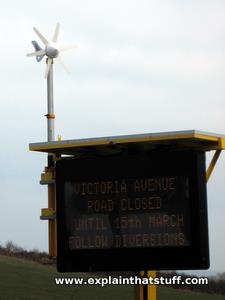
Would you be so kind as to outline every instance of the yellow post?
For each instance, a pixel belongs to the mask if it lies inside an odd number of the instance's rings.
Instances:
[[[49,237],[49,256],[54,257],[56,257],[56,221],[54,220],[50,220],[48,221],[48,225],[49,233],[48,231]],[[53,184],[48,184],[48,208],[54,210],[52,211],[56,211],[55,196],[55,185]]]
[[[144,294],[143,294],[144,292],[143,285],[136,285],[135,288],[135,300],[143,300],[144,298]],[[137,273],[137,277],[138,275],[141,279],[144,275],[144,271],[141,271]]]
[[[156,285],[154,284],[149,284],[147,287],[147,298],[145,299],[152,300],[156,300]],[[156,276],[156,271],[147,271],[147,274],[148,278],[151,277],[155,278]]]
[[[135,299],[138,300],[156,300],[156,285],[150,284],[148,285],[137,285],[135,288]],[[156,277],[156,271],[145,271],[147,272],[141,271],[139,274],[140,277]]]

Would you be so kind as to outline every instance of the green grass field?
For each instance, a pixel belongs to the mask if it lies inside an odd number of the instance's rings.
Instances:
[[[56,285],[54,279],[56,277],[66,277],[64,274],[56,272],[53,267],[43,266],[37,263],[26,261],[11,257],[0,256],[0,300],[12,300],[16,299],[27,300],[49,300],[54,299],[71,300],[75,299],[82,300],[105,300],[114,299],[119,300],[134,299],[134,286],[113,286],[108,285],[104,287],[90,285],[76,286],[68,286]],[[171,289],[173,288],[157,287],[157,300],[220,300],[225,299],[225,296],[211,295]],[[69,277],[86,276],[85,274],[78,274],[73,273],[65,275]]]

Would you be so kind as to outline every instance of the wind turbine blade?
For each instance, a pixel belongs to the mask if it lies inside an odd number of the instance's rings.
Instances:
[[[28,53],[27,55],[28,57],[31,56],[38,56],[45,55],[45,51],[44,50],[40,50],[32,53]]]
[[[57,57],[56,59],[58,63],[59,61],[59,65],[60,63],[61,65],[67,73],[70,73],[67,67],[64,63],[60,57]]]
[[[78,48],[78,45],[74,44],[69,45],[61,46],[59,50],[62,51],[66,51],[76,48]]]
[[[56,43],[58,38],[60,24],[58,23],[57,22],[56,26],[52,41]]]
[[[49,71],[53,61],[53,59],[49,58],[48,57],[47,61],[45,73],[45,78],[47,78]]]
[[[39,37],[44,44],[45,45],[49,44],[48,43],[48,40],[34,27],[33,29]]]

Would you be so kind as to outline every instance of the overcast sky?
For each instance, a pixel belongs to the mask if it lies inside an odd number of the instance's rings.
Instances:
[[[57,63],[54,68],[56,132],[66,139],[85,138],[126,134],[159,132],[194,129],[225,134],[225,2],[221,0],[170,1],[160,0],[68,1],[39,1],[35,3],[22,0],[18,2],[7,0],[1,8],[0,17],[1,38],[0,42],[1,132],[0,178],[1,186],[0,213],[0,244],[10,240],[28,249],[47,250],[47,222],[39,220],[41,208],[47,207],[47,188],[39,185],[39,177],[46,163],[46,155],[41,153],[33,153],[28,150],[29,143],[46,141],[46,81],[44,77],[45,62],[37,63],[34,58],[27,58],[25,54],[33,51],[30,41],[34,39],[39,41],[32,28],[36,27],[47,37],[51,38],[57,22],[61,23],[59,44],[77,43],[80,47],[65,54],[64,60],[70,70],[69,76]],[[208,185],[208,196],[211,268],[209,272],[225,271],[225,155],[223,152]],[[207,154],[208,161],[212,154]]]

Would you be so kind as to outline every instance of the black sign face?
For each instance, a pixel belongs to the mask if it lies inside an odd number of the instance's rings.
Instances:
[[[154,152],[146,156],[138,156],[108,157],[84,159],[65,159],[58,162],[56,170],[57,186],[57,209],[58,271],[92,271],[166,269],[192,269],[209,268],[208,248],[207,215],[206,198],[205,165],[204,153],[194,152],[163,152],[159,154]]]

